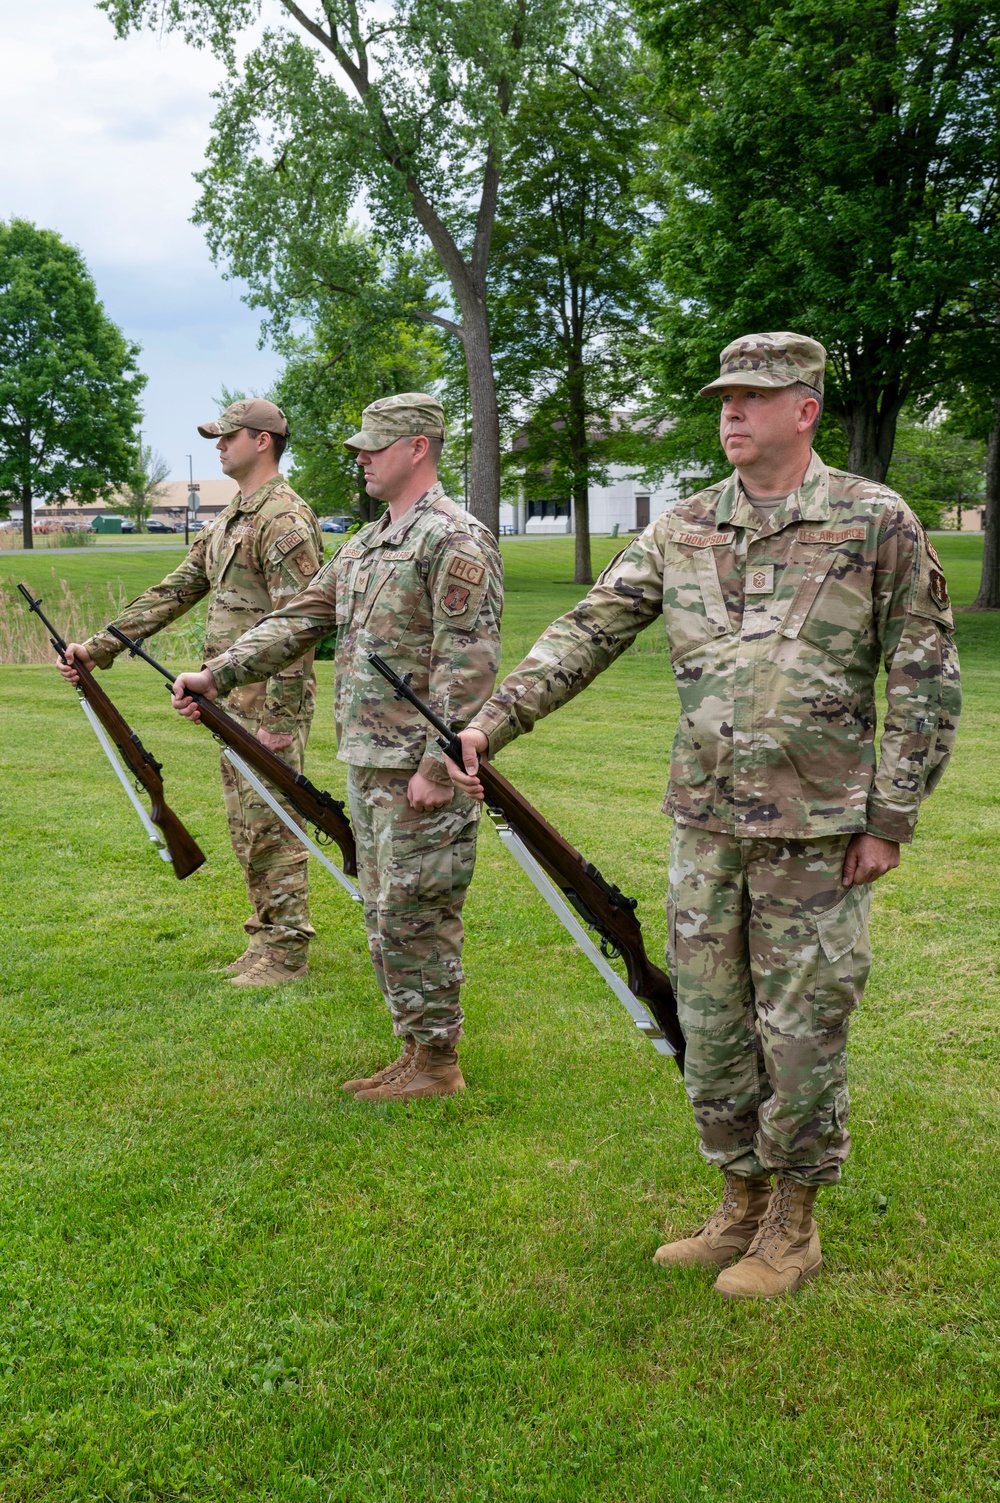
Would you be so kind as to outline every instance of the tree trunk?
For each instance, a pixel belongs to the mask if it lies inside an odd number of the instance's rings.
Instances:
[[[1000,399],[994,403],[994,416],[987,447],[985,502],[985,523],[982,571],[979,592],[972,606],[973,610],[1000,610]]]
[[[468,383],[471,424],[471,442],[468,467],[469,509],[495,536],[499,536],[500,474],[500,439],[497,394],[491,356],[489,330],[484,288],[481,296],[477,294],[470,300],[463,299],[463,344]]]
[[[21,488],[22,520],[23,547],[27,549],[33,549],[33,493],[31,487],[24,484]]]
[[[884,399],[880,413],[877,396],[853,404],[839,415],[849,440],[848,472],[879,482],[884,483],[892,456],[901,403]]]
[[[571,357],[567,383],[567,432],[572,468],[572,489],[575,531],[575,583],[590,586],[593,582],[590,537],[589,504],[589,464],[585,375],[582,361]]]

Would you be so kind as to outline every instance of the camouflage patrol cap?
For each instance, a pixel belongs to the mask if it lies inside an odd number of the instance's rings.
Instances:
[[[198,433],[205,438],[217,437],[234,432],[245,427],[282,436],[288,435],[288,421],[278,405],[263,399],[255,398],[233,402],[217,419],[198,426]]]
[[[720,354],[720,377],[701,389],[700,395],[706,396],[728,386],[763,388],[781,388],[801,381],[823,395],[826,353],[822,344],[808,337],[787,331],[746,335],[732,342]]]
[[[436,398],[424,393],[408,392],[380,399],[363,410],[361,430],[346,441],[343,446],[351,452],[362,450],[375,451],[385,448],[400,438],[420,435],[445,440],[446,432],[443,408]]]

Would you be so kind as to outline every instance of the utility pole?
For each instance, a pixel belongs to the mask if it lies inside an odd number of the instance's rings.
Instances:
[[[193,457],[189,453],[189,487],[185,517],[185,544],[189,547],[190,537],[190,524],[198,508],[199,500],[198,493],[201,486],[193,481]]]

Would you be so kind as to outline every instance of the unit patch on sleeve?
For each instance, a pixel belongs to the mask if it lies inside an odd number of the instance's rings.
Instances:
[[[469,588],[454,584],[447,586],[441,605],[446,614],[453,616],[464,614],[468,607],[471,592]]]
[[[944,574],[936,569],[931,569],[929,576],[929,591],[936,604],[943,608],[950,604],[946,581]]]
[[[447,574],[464,581],[471,586],[477,586],[482,582],[485,576],[485,570],[483,566],[461,556],[455,556],[448,565]]]

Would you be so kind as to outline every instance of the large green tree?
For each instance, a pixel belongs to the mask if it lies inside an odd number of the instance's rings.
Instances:
[[[888,470],[899,413],[907,402],[947,395],[952,345],[968,326],[979,289],[996,283],[1000,78],[1000,6],[996,0],[765,0],[639,0],[651,40],[661,55],[664,103],[671,117],[663,152],[665,221],[652,238],[653,265],[671,291],[660,327],[664,342],[657,372],[662,396],[694,443],[698,425],[690,394],[711,373],[720,347],[743,331],[793,328],[816,336],[829,349],[828,407],[848,435],[850,469],[881,481]]]
[[[582,585],[592,583],[588,498],[591,481],[604,478],[613,445],[615,405],[633,395],[634,382],[627,356],[630,340],[649,309],[651,286],[636,262],[636,239],[647,224],[639,176],[648,121],[637,56],[624,17],[595,33],[574,57],[521,102],[512,123],[506,174],[494,241],[490,302],[494,355],[502,403],[509,413],[528,413],[513,452],[530,496],[572,497],[575,519],[575,580]]]
[[[24,547],[33,547],[32,512],[35,501],[60,504],[71,494],[82,503],[106,496],[133,477],[136,456],[135,433],[139,420],[138,396],[146,380],[137,367],[138,350],[106,316],[81,254],[55,233],[18,219],[0,225],[0,503],[6,516],[14,503],[22,506]]]
[[[118,509],[134,520],[138,531],[142,532],[155,506],[167,493],[164,484],[171,469],[163,455],[153,450],[150,445],[140,443],[131,479],[123,486],[117,500]]]
[[[238,63],[235,42],[260,13],[260,0],[99,0],[121,36],[139,26],[179,28],[192,43],[210,46],[230,64],[230,80],[221,93],[199,209],[212,250],[274,307],[312,257],[312,246],[344,229],[360,192],[386,247],[426,237],[450,284],[455,316],[428,312],[424,316],[463,342],[474,425],[469,471],[472,509],[493,529],[498,526],[500,449],[496,391],[491,359],[486,282],[511,111],[559,54],[567,24],[568,0],[391,0],[390,4],[324,0],[306,10],[293,0],[279,0],[292,29],[272,30]]]
[[[313,259],[313,276],[300,286],[300,298],[290,308],[295,314],[274,331],[275,342],[287,361],[272,394],[289,418],[293,464],[289,479],[320,515],[355,514],[363,521],[372,519],[372,504],[358,481],[358,465],[343,447],[344,438],[358,429],[363,408],[375,399],[403,390],[437,390],[443,376],[445,336],[430,323],[418,321],[414,313],[439,307],[430,285],[429,258],[405,254],[389,264],[369,237],[355,233],[336,246],[329,260]]]

